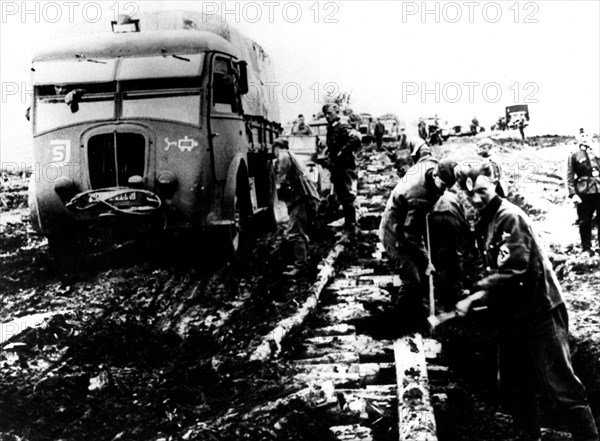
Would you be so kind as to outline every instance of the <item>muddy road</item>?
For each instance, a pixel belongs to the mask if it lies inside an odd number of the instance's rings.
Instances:
[[[0,319],[3,325],[0,355],[0,440],[147,440],[330,439],[320,413],[298,400],[259,417],[247,418],[249,410],[300,389],[304,386],[289,379],[293,368],[284,361],[250,362],[249,356],[263,335],[297,309],[318,270],[317,265],[335,243],[335,229],[326,226],[334,217],[323,217],[314,232],[310,272],[295,281],[280,277],[286,263],[281,231],[258,231],[248,238],[238,257],[227,264],[200,257],[180,238],[141,242],[79,261],[72,271],[57,268],[48,253],[47,240],[33,235],[27,220],[26,185],[16,176],[2,186],[0,214]],[[574,210],[567,198],[562,180],[569,139],[554,137],[532,139],[527,147],[512,139],[501,140],[497,158],[507,172],[511,199],[533,216],[547,245],[564,290],[570,313],[574,365],[588,390],[595,415],[600,417],[600,259],[581,255]],[[433,388],[440,439],[449,441],[472,440],[507,440],[511,438],[510,420],[494,392],[494,348],[489,333],[479,322],[468,326],[448,327],[439,338],[445,343],[449,372]],[[436,148],[435,155],[467,160],[475,155],[472,139],[462,137]],[[569,439],[554,426],[545,439]],[[365,148],[364,156],[379,154],[385,162],[385,155]],[[371,179],[365,168],[362,179]],[[547,420],[552,423],[551,408]]]

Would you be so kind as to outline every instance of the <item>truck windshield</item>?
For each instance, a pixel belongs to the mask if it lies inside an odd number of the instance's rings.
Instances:
[[[36,134],[60,127],[83,122],[99,120],[114,119],[116,83],[87,84],[83,83],[77,84],[59,84],[36,86],[35,91],[36,100],[35,123]]]
[[[200,121],[200,77],[194,78],[167,78],[125,81],[120,84],[123,95],[122,117],[127,119],[148,118],[175,121],[198,125]]]
[[[200,77],[203,67],[204,53],[196,54],[166,54],[162,56],[130,57],[111,59],[88,59],[83,56],[79,60],[57,61],[42,61],[34,63],[33,73],[34,84],[38,84],[35,89],[35,132],[39,133],[78,123],[100,120],[113,120],[120,116],[116,114],[116,99],[118,90],[122,99],[122,112],[120,117],[129,119],[148,118],[175,121],[198,125],[200,120]],[[74,97],[77,105],[71,104]]]

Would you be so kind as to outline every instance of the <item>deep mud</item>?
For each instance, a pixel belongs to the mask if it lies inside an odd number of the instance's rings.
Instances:
[[[147,241],[89,258],[74,271],[58,271],[48,253],[47,240],[33,235],[27,220],[24,184],[17,181],[14,186],[3,186],[0,213],[0,323],[40,313],[53,313],[43,327],[33,328],[3,343],[0,353],[0,439],[13,440],[193,440],[296,440],[331,439],[323,415],[300,400],[286,401],[272,409],[260,408],[276,399],[288,396],[304,386],[290,381],[292,368],[283,362],[252,363],[247,358],[262,336],[298,307],[317,270],[316,265],[334,243],[334,230],[325,225],[333,218],[323,219],[313,238],[310,272],[294,282],[280,277],[286,262],[281,231],[256,233],[237,258],[227,264],[197,258],[198,253],[186,252],[176,243]],[[590,260],[580,253],[574,209],[566,199],[562,179],[568,139],[542,136],[528,146],[512,139],[502,140],[496,158],[506,168],[511,198],[533,216],[549,248],[569,306],[574,368],[585,383],[595,415],[600,417],[600,260]],[[439,337],[444,343],[448,373],[431,379],[436,416],[441,441],[510,440],[513,436],[510,419],[496,392],[494,333],[482,320],[448,326]],[[464,138],[445,143],[435,154],[471,159],[476,154],[470,138]],[[341,258],[340,266],[371,256],[372,244],[358,245]],[[568,440],[548,412],[546,440]],[[389,331],[382,320],[362,324],[383,335]],[[383,204],[393,184],[381,183]],[[375,228],[365,216],[363,229]],[[390,268],[376,269],[389,274]]]
[[[281,231],[258,233],[248,239],[240,254],[229,264],[196,257],[200,249],[181,248],[170,243],[140,242],[113,252],[106,252],[75,263],[76,267],[58,270],[48,253],[47,241],[32,234],[25,213],[17,207],[2,213],[0,296],[0,322],[17,324],[3,329],[0,357],[0,438],[8,440],[44,440],[179,439],[188,433],[187,439],[241,439],[241,433],[256,439],[302,439],[296,432],[310,433],[315,420],[301,402],[293,402],[260,420],[235,419],[234,413],[243,414],[259,404],[287,395],[300,387],[287,381],[286,366],[281,363],[250,363],[247,355],[258,340],[302,302],[318,263],[334,242],[334,233],[321,224],[314,236],[309,273],[294,282],[280,277],[287,260]],[[52,315],[41,327],[27,329],[16,337],[10,338],[23,328],[28,316],[41,313]]]

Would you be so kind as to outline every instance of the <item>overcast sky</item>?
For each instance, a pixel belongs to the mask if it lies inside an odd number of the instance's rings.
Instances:
[[[25,11],[23,2],[2,1],[0,68],[2,87],[1,120],[2,162],[29,159],[31,155],[31,134],[24,116],[31,53],[40,41],[73,21],[94,20],[100,11],[104,20],[118,12],[165,9],[193,9],[223,15],[227,22],[262,45],[274,60],[279,83],[274,90],[279,99],[283,123],[292,119],[299,113],[312,114],[317,112],[326,93],[333,90],[351,92],[353,110],[378,115],[390,112],[398,114],[409,125],[420,116],[438,116],[451,124],[469,121],[475,115],[487,129],[501,115],[507,105],[529,103],[531,118],[530,133],[573,134],[580,126],[598,134],[600,126],[600,1],[402,2],[344,1],[326,2],[28,2]]]

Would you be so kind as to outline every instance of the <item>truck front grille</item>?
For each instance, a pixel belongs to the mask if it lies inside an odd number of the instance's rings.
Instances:
[[[136,175],[144,177],[145,155],[145,139],[143,135],[134,133],[108,133],[92,136],[88,142],[89,175],[92,189],[121,186],[126,186],[130,177]]]

